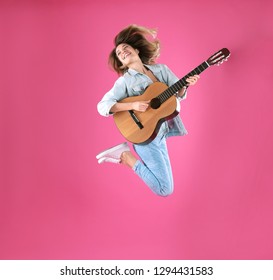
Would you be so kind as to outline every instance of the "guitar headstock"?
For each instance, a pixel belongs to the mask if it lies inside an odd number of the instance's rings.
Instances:
[[[216,64],[219,65],[223,63],[224,61],[228,61],[227,60],[230,55],[230,51],[226,48],[224,48],[220,50],[214,54],[210,57],[209,58],[206,62],[211,66]]]

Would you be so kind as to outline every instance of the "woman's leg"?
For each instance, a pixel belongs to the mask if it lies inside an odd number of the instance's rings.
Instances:
[[[133,169],[138,176],[147,184],[152,191],[158,195],[162,196],[166,196],[170,195],[173,191],[173,180],[172,171],[167,148],[166,140],[165,136],[158,135],[153,141],[146,145],[134,145],[134,149],[141,159],[142,161],[135,159],[135,164],[133,165]]]

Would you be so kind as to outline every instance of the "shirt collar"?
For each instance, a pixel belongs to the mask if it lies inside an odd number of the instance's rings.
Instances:
[[[150,65],[144,64],[145,68],[146,67],[154,73],[160,72],[159,71],[157,68],[158,67],[154,67],[154,65]],[[128,69],[128,71],[127,71],[129,74],[135,76],[133,75],[139,74],[139,72],[133,69]]]

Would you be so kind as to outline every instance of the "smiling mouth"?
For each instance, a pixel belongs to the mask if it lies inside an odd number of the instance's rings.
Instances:
[[[129,54],[130,56],[130,53],[126,53],[125,55],[124,53],[123,60],[125,60],[126,59]]]

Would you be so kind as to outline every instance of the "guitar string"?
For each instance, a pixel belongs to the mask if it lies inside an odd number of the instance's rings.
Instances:
[[[159,100],[161,104],[182,88],[182,87],[187,85],[186,79],[191,76],[193,75],[197,75],[204,71],[204,70],[208,68],[208,66],[206,62],[204,62],[198,66],[188,74],[170,87],[164,91],[157,97]]]

